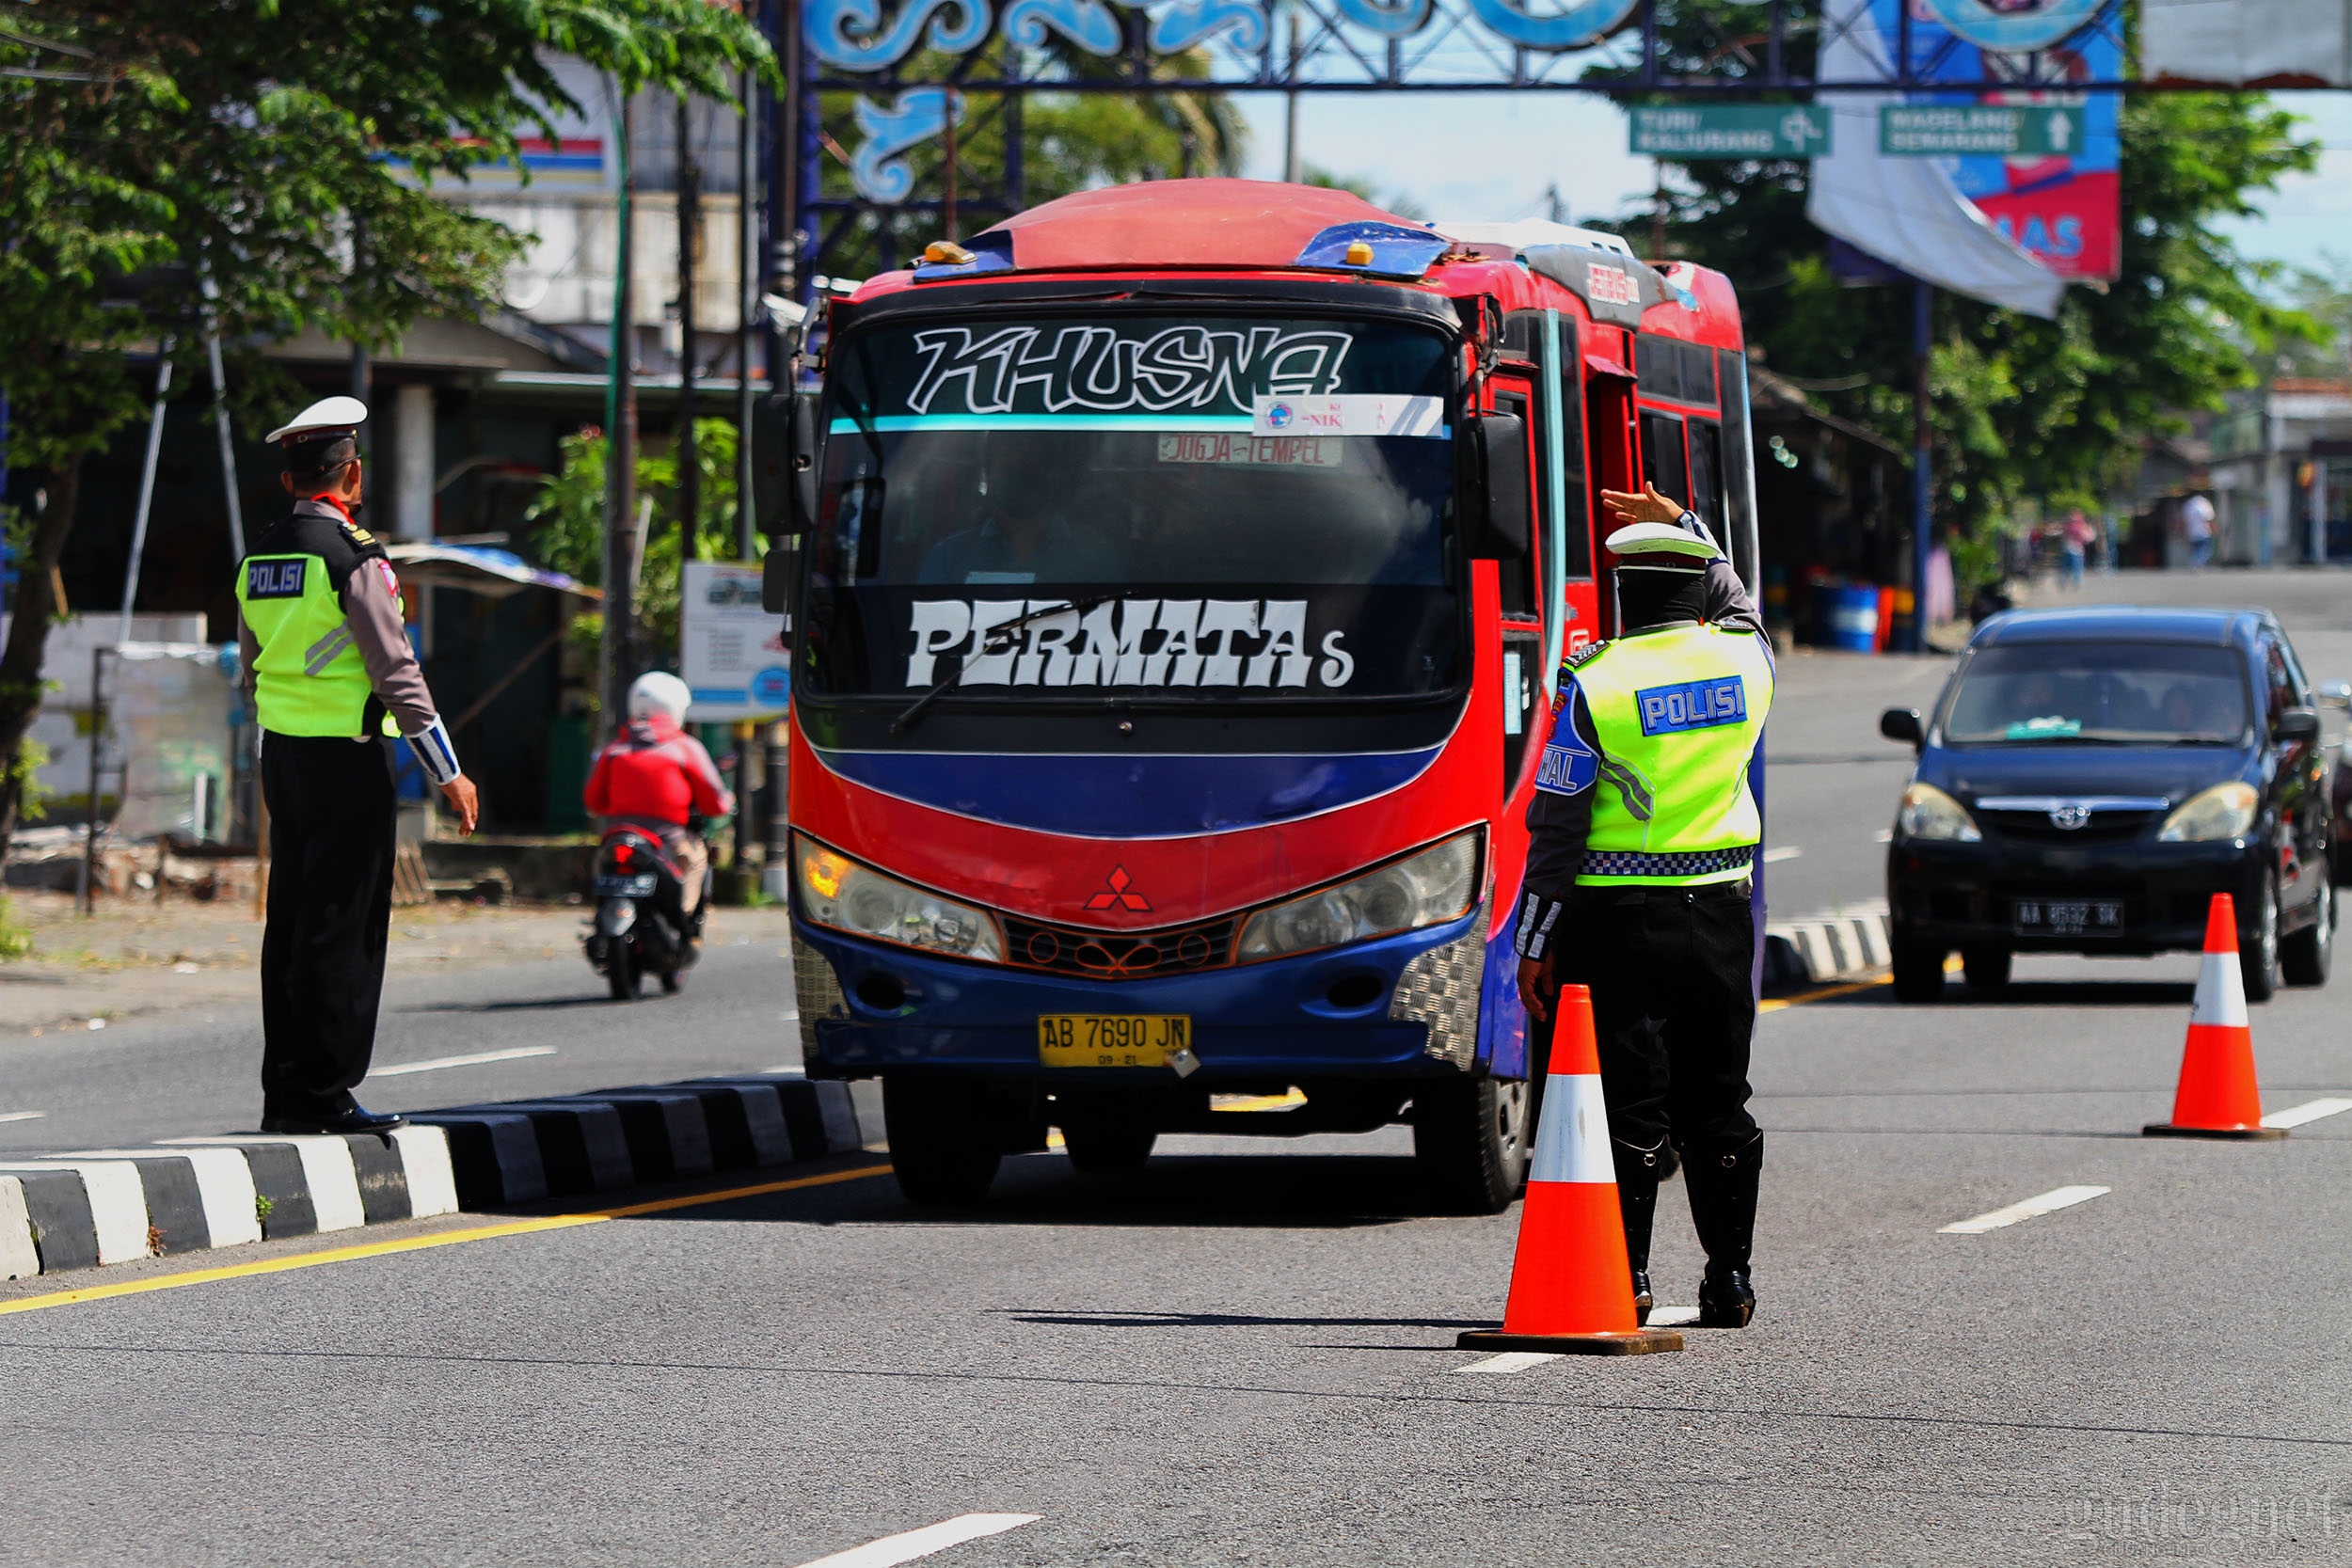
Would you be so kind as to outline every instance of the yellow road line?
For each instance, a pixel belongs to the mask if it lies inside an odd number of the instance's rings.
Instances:
[[[4,1315],[236,1278],[266,1275],[479,1241],[569,1228],[612,1220],[870,1178],[888,1172],[888,1164],[877,1164],[742,1187],[570,1213],[534,1217],[469,1228],[365,1243],[173,1274],[160,1275],[0,1302],[0,1315]]]
[[[1760,1000],[1757,1006],[1758,1014],[1779,1010],[1794,1006],[1848,995],[1893,983],[1891,974],[1853,982],[1817,989],[1789,997]]]

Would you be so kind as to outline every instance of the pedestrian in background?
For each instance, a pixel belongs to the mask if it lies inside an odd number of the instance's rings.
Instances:
[[[2065,586],[2076,590],[2082,589],[2087,554],[2095,531],[2080,508],[2074,508],[2061,527],[2061,557]]]
[[[365,481],[356,438],[368,409],[357,399],[334,396],[316,404],[265,438],[284,452],[283,486],[295,499],[289,516],[266,531],[240,566],[237,587],[244,688],[261,726],[261,767],[271,857],[262,955],[262,1131],[282,1133],[388,1132],[403,1118],[368,1113],[352,1096],[371,1064],[387,947],[395,844],[394,737],[404,737],[469,834],[478,820],[476,786],[462,772],[404,627],[398,582],[382,545],[356,521]]]
[[[2202,569],[2211,562],[2216,512],[2211,500],[2201,494],[2191,494],[2183,500],[2180,510],[2185,538],[2187,542],[2193,569]]]
[[[1754,603],[1697,517],[1650,485],[1644,494],[1602,493],[1613,521],[1621,635],[1575,652],[1561,663],[1550,736],[1539,764],[1516,941],[1521,998],[1536,1020],[1549,1021],[1563,981],[1589,987],[1622,1215],[1639,1314],[1645,1322],[1652,1300],[1647,1264],[1658,1188],[1678,1152],[1694,1225],[1708,1259],[1698,1293],[1703,1326],[1745,1327],[1756,1307],[1749,1272],[1764,1138],[1747,1109],[1749,1048],[1756,1015],[1752,871],[1762,826],[1747,776],[1775,689],[1770,644]]]

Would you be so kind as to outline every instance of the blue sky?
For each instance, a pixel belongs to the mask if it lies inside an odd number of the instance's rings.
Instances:
[[[1369,181],[1383,197],[1406,196],[1431,217],[1505,220],[1542,212],[1547,187],[1556,182],[1572,220],[1618,214],[1655,187],[1654,161],[1628,153],[1623,112],[1599,98],[1579,93],[1524,93],[1308,96],[1301,108],[1302,156],[1307,163]],[[2319,171],[2289,181],[2266,201],[2264,216],[2228,226],[2246,255],[2317,268],[2326,250],[2352,262],[2352,92],[2280,94],[2278,100],[2310,120],[2306,132],[2327,147]],[[1259,178],[1279,178],[1283,152],[1283,115],[1279,97],[1248,94],[1238,99],[1254,131],[1248,172]]]

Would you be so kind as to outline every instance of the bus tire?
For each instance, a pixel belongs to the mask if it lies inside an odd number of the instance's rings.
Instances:
[[[1480,1077],[1475,1079],[1433,1083],[1415,1088],[1412,1117],[1416,1155],[1425,1188],[1434,1204],[1443,1212],[1486,1214],[1502,1212],[1518,1196],[1525,1181],[1532,1139],[1531,1099],[1526,1082]]]
[[[885,1132],[895,1177],[905,1200],[925,1206],[970,1206],[984,1200],[1001,1162],[997,1128],[985,1115],[976,1115],[975,1098],[956,1081],[884,1075],[882,1085]]]
[[[1157,1134],[1152,1128],[1115,1120],[1081,1120],[1063,1124],[1061,1129],[1065,1150],[1073,1168],[1088,1175],[1106,1176],[1130,1174],[1143,1167],[1154,1146]]]

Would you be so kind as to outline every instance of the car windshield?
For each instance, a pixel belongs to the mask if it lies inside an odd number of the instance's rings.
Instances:
[[[1435,331],[1398,324],[1251,317],[1228,320],[1099,314],[1087,318],[881,328],[852,337],[834,356],[824,471],[800,679],[812,695],[919,692],[962,664],[961,695],[1099,699],[1107,688],[1152,688],[1152,695],[1255,699],[1429,693],[1454,686],[1457,604],[1445,546],[1453,485],[1448,345]],[[1041,610],[1050,612],[999,635],[994,628]]]
[[[2045,642],[1980,648],[1968,658],[1943,717],[1945,740],[1961,745],[2047,743],[2189,744],[2242,744],[2249,730],[2248,689],[2241,656],[2228,648],[2158,643],[2087,643]]]

